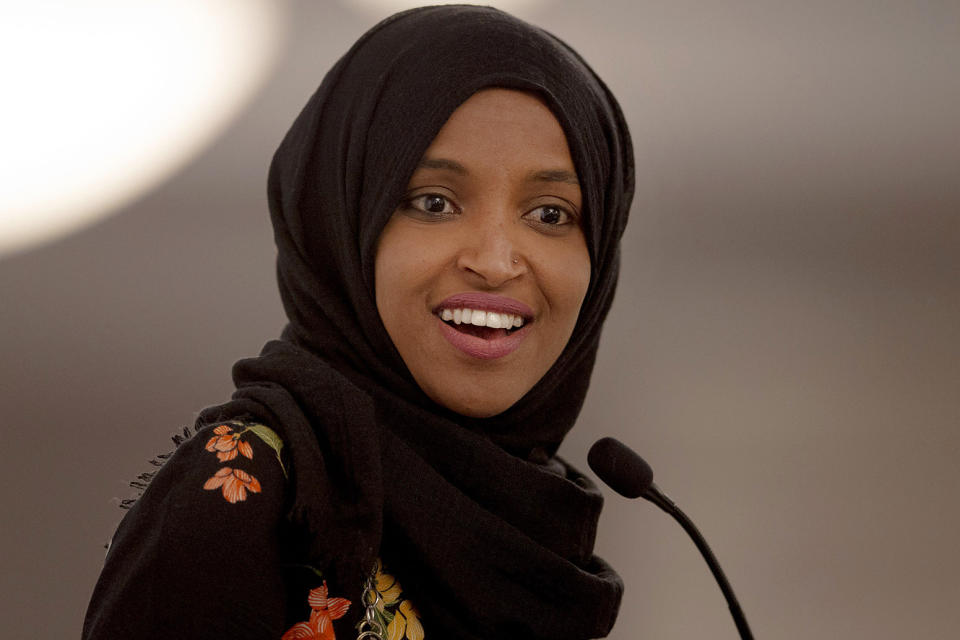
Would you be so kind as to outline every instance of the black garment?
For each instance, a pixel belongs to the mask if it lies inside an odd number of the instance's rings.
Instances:
[[[260,491],[233,505],[217,490],[204,490],[204,484],[223,466],[212,452],[204,451],[204,444],[214,435],[210,427],[182,444],[156,475],[148,488],[125,516],[114,537],[88,610],[82,637],[91,639],[216,638],[278,638],[290,625],[286,610],[288,598],[292,604],[306,604],[306,592],[288,597],[283,571],[291,530],[284,525],[287,493],[283,473],[270,448],[257,438],[249,438],[253,458],[240,457],[228,463],[231,468],[243,469],[257,480]]]
[[[610,306],[618,272],[620,240],[633,192],[633,165],[629,134],[614,98],[578,55],[553,36],[491,8],[448,6],[411,10],[387,19],[363,36],[327,75],[277,150],[270,172],[269,195],[278,253],[278,280],[289,323],[281,340],[268,343],[260,357],[236,363],[234,400],[201,414],[199,425],[235,418],[252,419],[278,430],[289,450],[289,500],[281,525],[305,533],[304,563],[317,567],[354,603],[377,555],[383,556],[421,611],[429,638],[588,638],[606,635],[614,622],[623,587],[617,575],[591,553],[602,497],[587,480],[552,457],[575,420],[587,389],[603,321]],[[400,200],[415,165],[450,114],[475,92],[490,86],[536,92],[550,107],[566,134],[583,195],[583,223],[591,261],[591,281],[573,335],[552,369],[514,407],[491,419],[468,419],[435,404],[419,389],[390,340],[376,310],[373,279],[376,239]],[[100,582],[91,615],[97,617],[111,586]],[[126,549],[123,532],[144,529],[133,522],[117,534]],[[123,561],[118,552],[108,559],[108,568]],[[347,616],[354,621],[363,611],[355,605]]]

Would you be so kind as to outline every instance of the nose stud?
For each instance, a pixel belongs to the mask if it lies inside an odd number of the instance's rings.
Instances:
[[[518,264],[519,263],[519,259],[515,257],[512,259],[512,263],[514,264]]]

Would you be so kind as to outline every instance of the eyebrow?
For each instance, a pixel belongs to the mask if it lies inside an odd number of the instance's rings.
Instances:
[[[448,170],[461,175],[468,175],[468,170],[462,165],[452,160],[440,158],[425,158],[421,159],[417,166],[418,169],[437,169]]]
[[[527,175],[526,180],[532,182],[561,182],[576,185],[580,185],[577,176],[574,172],[562,169],[548,170],[534,171]],[[469,171],[461,164],[453,160],[442,158],[425,158],[421,159],[417,166],[418,169],[433,169],[448,170],[460,175],[469,175]]]
[[[537,171],[530,173],[527,180],[539,182],[561,182],[575,185],[579,185],[578,179],[575,173],[567,170],[545,170],[543,171]]]

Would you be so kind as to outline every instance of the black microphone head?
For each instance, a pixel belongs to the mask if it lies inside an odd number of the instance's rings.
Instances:
[[[605,437],[594,443],[588,454],[588,465],[601,480],[622,496],[633,499],[644,496],[653,484],[653,472],[650,466],[637,454],[621,442],[611,437]]]

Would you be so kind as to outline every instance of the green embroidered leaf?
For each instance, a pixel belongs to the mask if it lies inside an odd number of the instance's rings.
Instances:
[[[288,475],[282,461],[281,453],[283,448],[283,442],[276,432],[264,425],[257,424],[246,427],[245,431],[251,431],[257,436],[266,444],[274,450],[277,458],[285,477],[288,477]]]
[[[298,568],[310,571],[318,577],[318,578],[323,579],[324,575],[323,572],[316,568],[311,565],[306,564],[294,563],[286,563],[280,566],[285,567]]]

